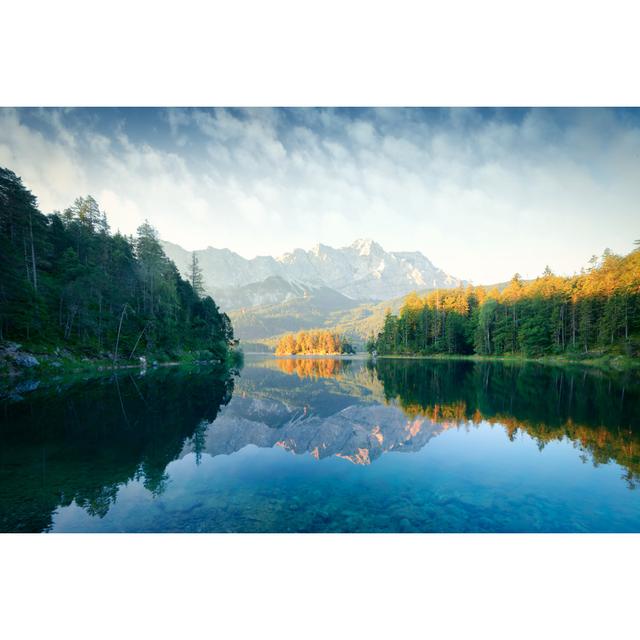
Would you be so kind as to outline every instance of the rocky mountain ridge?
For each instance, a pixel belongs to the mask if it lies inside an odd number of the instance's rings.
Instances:
[[[282,302],[292,299],[309,297],[319,290],[330,289],[349,299],[359,301],[379,301],[403,295],[417,289],[448,288],[459,286],[463,282],[439,269],[421,252],[386,252],[382,246],[370,239],[360,239],[347,246],[338,249],[322,244],[317,244],[309,250],[297,249],[278,257],[263,256],[247,259],[227,249],[208,248],[195,252],[203,272],[206,289],[224,309],[232,310]],[[176,264],[183,275],[188,275],[191,253],[172,243],[162,242],[165,252]]]

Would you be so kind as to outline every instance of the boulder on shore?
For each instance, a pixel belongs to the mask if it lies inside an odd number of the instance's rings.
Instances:
[[[10,374],[13,368],[30,368],[35,366],[39,366],[40,363],[37,358],[30,354],[20,350],[22,345],[12,342],[6,342],[0,346],[0,361],[4,361],[9,367]]]

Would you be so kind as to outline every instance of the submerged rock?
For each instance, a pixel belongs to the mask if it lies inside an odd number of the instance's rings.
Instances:
[[[13,394],[20,394],[32,391],[38,388],[40,384],[40,380],[27,380],[29,381],[24,381],[20,383],[13,388]]]
[[[400,529],[403,532],[407,532],[412,530],[413,526],[411,522],[407,517],[401,519],[399,523]]]

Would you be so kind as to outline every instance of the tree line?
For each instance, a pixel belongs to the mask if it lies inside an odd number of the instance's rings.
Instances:
[[[303,331],[296,334],[287,334],[278,341],[275,351],[276,355],[317,354],[325,355],[334,354],[350,354],[355,352],[353,347],[344,336],[327,330],[309,331]]]
[[[201,271],[194,256],[191,282],[182,278],[173,262],[164,253],[155,230],[147,221],[140,226],[135,237],[111,233],[106,215],[91,196],[77,198],[69,208],[45,216],[39,211],[36,198],[12,171],[0,167],[0,340],[14,340],[38,347],[64,347],[73,353],[117,359],[135,357],[144,353],[156,357],[173,356],[185,351],[202,350],[210,352],[215,358],[225,359],[235,341],[230,320],[204,292]]]
[[[526,283],[517,273],[503,289],[468,286],[464,288],[432,291],[425,295],[409,294],[397,315],[387,312],[382,331],[368,340],[367,349],[382,354],[469,354],[494,355],[521,354],[534,357],[553,354],[604,352],[623,354],[634,357],[640,356],[640,247],[625,256],[619,256],[607,250],[600,259],[592,257],[589,268],[572,277],[561,277],[553,274],[548,266],[542,276]]]

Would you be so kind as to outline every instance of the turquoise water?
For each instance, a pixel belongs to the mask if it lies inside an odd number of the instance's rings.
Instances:
[[[4,531],[353,532],[640,532],[640,492],[636,487],[640,469],[639,382],[632,377],[541,366],[451,361],[385,360],[373,365],[360,360],[284,360],[250,358],[238,376],[209,369],[164,369],[141,375],[128,373],[59,386],[19,390],[3,401],[0,417],[0,529]]]

